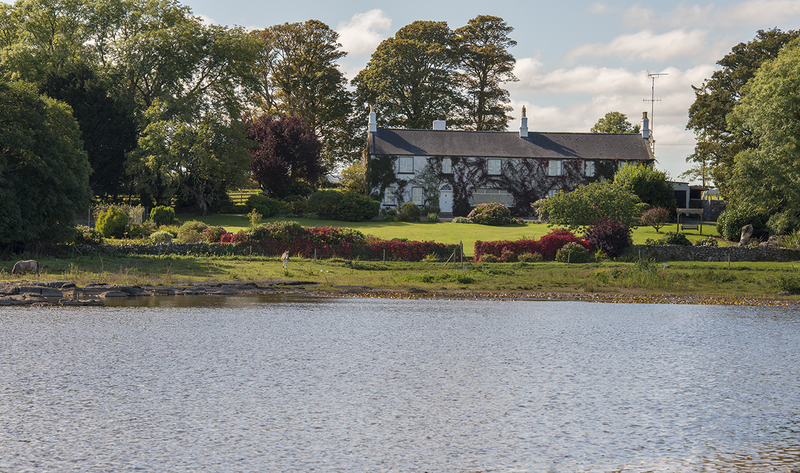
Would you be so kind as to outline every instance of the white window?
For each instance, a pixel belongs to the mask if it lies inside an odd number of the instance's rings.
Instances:
[[[398,173],[414,173],[414,157],[399,157],[398,160]]]
[[[557,191],[556,189],[552,189],[548,191],[548,197],[551,197],[555,195]]]
[[[452,174],[452,158],[444,158],[442,161],[442,172],[445,174]]]
[[[389,187],[385,189],[384,194],[384,204],[393,205],[395,205],[395,203],[394,188],[390,187]]]
[[[501,174],[501,160],[497,159],[489,159],[487,165],[488,163],[488,174],[491,175],[497,175]]]
[[[416,187],[412,188],[412,201],[416,204],[421,206],[423,203],[423,189],[419,187]]]
[[[562,176],[562,162],[559,160],[549,160],[548,165],[548,176]]]
[[[585,161],[585,176],[590,177],[594,177],[595,175],[595,162],[593,161]]]

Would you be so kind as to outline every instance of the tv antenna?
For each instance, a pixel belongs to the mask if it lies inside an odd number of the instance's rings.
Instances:
[[[650,127],[650,131],[651,137],[654,136],[654,103],[658,101],[659,103],[662,99],[655,99],[655,81],[657,77],[669,75],[665,72],[656,73],[648,71],[647,73],[652,82],[651,91],[651,99],[642,99],[646,102],[651,102]],[[652,139],[652,148],[654,154],[655,152],[655,139]]]

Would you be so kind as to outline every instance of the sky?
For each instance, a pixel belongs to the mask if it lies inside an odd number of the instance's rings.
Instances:
[[[691,166],[685,160],[694,151],[694,134],[686,128],[689,108],[694,100],[693,86],[699,86],[719,68],[716,63],[736,45],[753,39],[759,29],[778,28],[785,31],[800,28],[800,0],[761,0],[634,3],[616,0],[596,1],[487,1],[405,0],[394,2],[351,0],[309,0],[292,2],[267,0],[182,0],[195,14],[215,24],[260,29],[278,24],[319,20],[338,32],[342,48],[348,55],[338,62],[348,79],[352,79],[366,64],[381,41],[394,35],[397,30],[417,20],[446,21],[451,29],[459,28],[478,15],[491,15],[503,18],[514,30],[510,35],[518,44],[509,50],[516,58],[515,74],[519,81],[503,85],[510,93],[513,120],[508,130],[518,130],[522,106],[527,107],[528,125],[531,131],[586,132],[610,110],[625,113],[632,124],[640,123],[644,111],[648,112],[655,141],[656,166],[674,180]]]

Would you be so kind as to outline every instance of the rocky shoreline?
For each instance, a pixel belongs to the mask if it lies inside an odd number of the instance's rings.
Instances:
[[[300,281],[277,281],[259,284],[254,282],[240,283],[215,283],[203,282],[185,285],[167,286],[153,286],[123,285],[100,283],[89,283],[81,287],[71,282],[23,282],[0,283],[0,306],[103,306],[108,298],[132,298],[158,296],[221,296],[278,294],[287,288],[296,287],[317,286],[317,283]]]
[[[322,286],[316,282],[287,280],[263,282],[203,282],[179,284],[171,286],[150,286],[91,283],[79,286],[72,282],[37,282],[25,281],[0,283],[0,306],[24,306],[35,307],[58,306],[105,306],[108,299],[116,299],[173,296],[232,296],[300,294],[319,297],[363,297],[405,299],[468,300],[504,300],[575,301],[648,304],[745,305],[800,306],[797,301],[784,299],[753,299],[710,296],[680,296],[672,294],[655,294],[596,293],[574,292],[563,293],[543,292],[506,292],[471,290],[431,291],[419,289],[398,290],[360,286]]]

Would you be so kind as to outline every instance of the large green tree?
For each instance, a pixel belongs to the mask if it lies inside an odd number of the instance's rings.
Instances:
[[[633,218],[635,211],[635,205],[639,202],[639,198],[630,190],[609,181],[602,181],[579,186],[570,192],[557,191],[555,195],[536,201],[531,205],[541,219],[546,220],[551,224],[566,226],[573,230],[582,227],[587,227],[595,224],[604,218],[611,218],[629,226],[633,225]]]
[[[604,117],[600,118],[596,124],[590,130],[591,133],[613,133],[634,134],[640,132],[640,127],[638,124],[634,126],[628,120],[626,115],[617,111],[609,111]]]
[[[728,198],[734,206],[749,207],[771,216],[768,225],[774,232],[783,232],[800,228],[800,37],[786,45],[776,59],[764,63],[744,88],[744,97],[729,116],[735,139],[745,139],[753,145],[737,153],[728,184]]]
[[[764,62],[775,58],[785,45],[800,34],[798,30],[783,32],[777,29],[758,31],[756,37],[748,43],[741,43],[733,47],[730,53],[718,61],[721,69],[717,71],[699,87],[694,87],[695,99],[689,110],[689,120],[686,127],[695,133],[697,145],[693,154],[687,158],[687,162],[693,163],[693,169],[685,174],[692,176],[710,176],[723,193],[727,195],[727,180],[730,176],[736,154],[743,150],[753,146],[746,134],[734,135],[728,126],[727,117],[744,96],[744,87]]]
[[[346,88],[348,82],[336,62],[346,55],[338,41],[338,34],[321,21],[309,20],[302,23],[287,23],[262,30],[253,31],[251,35],[259,40],[259,52],[254,67],[254,75],[258,81],[250,100],[265,113],[273,115],[297,116],[303,119],[323,141],[323,155],[329,167],[342,160],[342,156],[352,153],[346,142],[347,133],[343,133],[348,127],[347,121],[352,109],[351,97]]]
[[[183,120],[156,104],[147,111],[148,124],[138,141],[139,147],[129,156],[128,165],[132,183],[141,200],[148,205],[155,204],[170,205],[173,199],[192,205],[202,215],[216,209],[227,202],[227,191],[241,186],[247,179],[247,166],[250,161],[244,126],[239,121],[229,122],[224,119],[224,114],[211,112],[187,120]]]
[[[454,52],[460,63],[461,72],[458,76],[459,84],[464,90],[466,99],[465,108],[465,128],[480,131],[505,131],[510,117],[506,113],[513,109],[508,105],[510,101],[509,92],[501,87],[502,83],[518,81],[513,73],[515,59],[508,49],[516,45],[516,41],[510,39],[509,35],[513,30],[501,17],[480,15],[468,21],[467,25],[455,30],[457,45]]]
[[[0,244],[20,248],[40,242],[59,241],[71,236],[77,214],[87,211],[91,194],[89,186],[90,167],[80,139],[80,130],[67,105],[45,96],[39,96],[31,84],[0,82],[0,182]]]
[[[93,171],[90,178],[90,184],[94,194],[103,198],[117,196],[121,190],[121,184],[124,178],[124,167],[127,153],[137,146],[137,126],[133,115],[134,111],[133,100],[113,93],[113,87],[105,76],[95,71],[94,67],[86,62],[72,64],[61,70],[53,70],[47,73],[40,87],[40,92],[70,105],[79,124],[81,132],[81,137]]]
[[[455,41],[454,34],[446,22],[416,21],[397,31],[394,37],[384,40],[378,47],[365,68],[357,74],[351,83],[356,86],[357,103],[375,104],[380,112],[378,118],[379,122],[387,126],[415,129],[430,129],[435,119],[452,117],[454,110],[461,106],[462,100],[456,85],[455,74],[458,62],[453,52]]]
[[[628,166],[618,170],[614,176],[614,183],[617,185],[630,191],[634,194],[643,202],[648,204],[652,207],[662,207],[674,212],[676,208],[676,200],[673,186],[668,180],[666,173],[656,169],[647,165],[637,165],[633,166]]]

